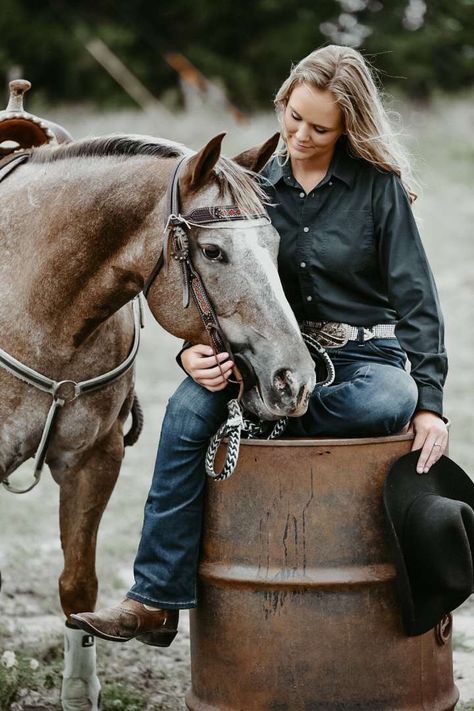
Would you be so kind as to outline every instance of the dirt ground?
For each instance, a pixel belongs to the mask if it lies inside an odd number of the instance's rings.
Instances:
[[[418,161],[423,191],[416,206],[425,245],[436,277],[446,321],[447,346],[450,357],[450,372],[446,392],[446,412],[452,422],[450,455],[474,476],[472,393],[472,355],[473,351],[472,306],[473,213],[468,185],[472,180],[472,104],[468,97],[436,102],[428,109],[404,107],[403,112],[411,149]],[[0,490],[1,547],[0,556],[3,584],[0,599],[0,662],[0,708],[11,711],[59,709],[63,622],[57,594],[57,580],[62,564],[57,521],[57,488],[46,471],[41,485],[25,497],[14,497]],[[127,452],[119,481],[103,519],[98,544],[99,606],[118,600],[132,581],[132,564],[140,533],[143,505],[149,485],[164,406],[182,376],[173,359],[180,344],[154,323],[149,313],[137,365],[137,389],[146,415],[145,429],[137,445]],[[176,711],[185,708],[184,695],[190,684],[189,635],[188,617],[184,613],[176,642],[169,649],[155,650],[135,642],[120,646],[98,642],[98,669],[103,688],[103,710]],[[130,112],[96,115],[81,111],[49,114],[50,119],[62,121],[77,136],[116,132],[145,133],[176,138],[196,148],[231,121],[203,115],[201,122],[185,115],[171,124],[168,119]],[[456,681],[461,695],[460,709],[474,709],[474,598],[467,602],[455,613],[454,656]],[[272,116],[259,116],[247,127],[230,126],[225,150],[229,155],[264,139],[276,129]],[[18,480],[26,479],[32,470],[31,461],[18,472]],[[4,652],[15,652],[14,664],[7,669],[9,655]],[[6,702],[7,680],[15,690]]]

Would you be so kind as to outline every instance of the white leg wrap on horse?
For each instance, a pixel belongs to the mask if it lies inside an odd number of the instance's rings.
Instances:
[[[100,683],[96,674],[96,650],[94,637],[79,629],[70,628],[66,626],[64,642],[64,672],[61,696],[62,707],[64,711],[98,711],[99,707]]]

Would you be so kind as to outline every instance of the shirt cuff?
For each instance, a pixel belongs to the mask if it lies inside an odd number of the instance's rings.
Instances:
[[[433,412],[441,417],[443,416],[443,392],[435,387],[429,386],[418,386],[418,400],[416,410],[428,410]]]
[[[187,374],[187,372],[184,368],[182,364],[181,357],[183,352],[193,345],[192,342],[188,341],[184,341],[184,342],[181,349],[177,355],[176,357],[176,361],[179,367]]]

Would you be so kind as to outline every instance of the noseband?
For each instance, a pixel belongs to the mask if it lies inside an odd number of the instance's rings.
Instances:
[[[255,375],[252,367],[240,353],[234,358],[229,343],[220,325],[210,298],[199,273],[194,267],[189,247],[190,233],[191,227],[203,227],[220,223],[263,219],[270,220],[265,212],[244,216],[236,205],[204,207],[199,207],[184,215],[180,213],[179,178],[191,156],[183,156],[176,165],[169,184],[166,199],[165,237],[161,253],[143,288],[143,292],[146,298],[150,289],[162,268],[167,268],[169,254],[180,263],[183,288],[183,308],[188,308],[191,295],[215,353],[226,352],[234,362],[238,361],[242,367],[242,373],[246,390],[256,383]]]

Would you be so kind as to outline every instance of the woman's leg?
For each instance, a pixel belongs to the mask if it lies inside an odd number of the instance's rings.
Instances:
[[[287,433],[293,436],[307,436],[361,437],[386,435],[398,432],[410,421],[417,403],[417,386],[404,367],[407,358],[395,339],[385,340],[376,344],[369,341],[363,344],[349,342],[345,347],[330,353],[336,372],[336,379],[333,385],[326,387],[316,387],[311,396],[307,413],[300,418],[290,419]]]
[[[134,566],[135,583],[126,596],[137,601],[164,609],[186,609],[196,606],[196,578],[202,522],[203,492],[206,478],[204,464],[204,459],[209,440],[226,418],[228,401],[232,394],[231,387],[214,393],[207,390],[188,377],[169,400],[163,422],[152,482],[145,508],[142,534]]]
[[[226,418],[226,404],[234,392],[232,387],[213,393],[198,385],[189,376],[170,399],[165,413],[152,483],[145,509],[143,529],[135,564],[135,584],[121,603],[92,612],[85,612],[71,615],[71,620],[80,628],[91,634],[111,641],[124,642],[134,638],[153,646],[168,646],[176,636],[179,610],[194,607],[196,603],[195,587],[201,533],[203,494],[205,479],[204,459],[209,439]]]

